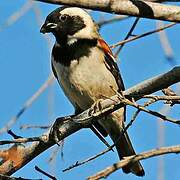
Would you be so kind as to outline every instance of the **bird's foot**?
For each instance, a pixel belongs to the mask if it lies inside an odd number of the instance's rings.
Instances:
[[[91,107],[89,111],[89,116],[94,116],[97,112],[98,114],[102,112],[102,108],[101,103],[102,99],[98,99]]]
[[[53,125],[52,126],[50,130],[50,139],[51,137],[52,141],[56,141],[54,142],[59,146],[61,141],[63,140],[62,133],[61,134],[61,129],[63,129],[63,127],[66,122],[67,121],[71,119],[74,115],[70,116],[61,117],[57,118]]]

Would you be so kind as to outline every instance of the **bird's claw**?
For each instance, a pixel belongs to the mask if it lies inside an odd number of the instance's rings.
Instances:
[[[61,125],[63,125],[64,121],[65,121],[71,118],[71,116],[66,116],[68,117],[63,117],[57,118],[55,122],[51,128],[50,131],[50,137],[55,143],[56,144],[59,146],[61,144],[59,144],[62,139],[62,137],[60,129]]]
[[[102,110],[102,108],[101,103],[102,99],[98,99],[91,107],[89,111],[89,116],[91,116],[96,113],[99,112],[103,111]]]

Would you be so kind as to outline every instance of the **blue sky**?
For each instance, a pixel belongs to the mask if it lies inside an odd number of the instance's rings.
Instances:
[[[44,35],[40,34],[36,16],[32,8],[20,18],[16,22],[0,31],[0,80],[1,84],[0,95],[0,127],[3,127],[11,117],[17,113],[27,99],[33,95],[46,80],[51,72],[50,63],[50,57],[51,49],[49,49],[46,41]],[[16,173],[14,175],[28,178],[39,178],[48,179],[35,171],[34,166],[36,165],[60,179],[76,179],[80,180],[118,161],[116,153],[110,152],[103,156],[81,167],[76,168],[68,172],[63,173],[62,170],[77,161],[85,159],[105,149],[104,145],[92,134],[90,130],[84,129],[72,135],[65,140],[64,149],[64,157],[62,161],[59,153],[54,165],[48,164],[48,160],[51,154],[51,149],[42,154]],[[167,61],[160,43],[158,33],[132,42],[125,45],[120,54],[120,61],[119,65],[126,88],[128,88],[148,78],[170,70],[172,67]],[[39,135],[44,131],[35,129],[27,130],[20,130],[19,127],[24,124],[43,125],[48,125],[57,117],[72,114],[74,111],[72,106],[65,97],[56,81],[42,94],[22,116],[12,128],[13,132],[25,137]],[[130,137],[137,152],[141,152],[158,147],[158,121],[156,117],[141,113],[134,124],[129,130]],[[126,20],[103,27],[100,32],[103,38],[110,44],[112,44],[123,39],[134,21],[134,17]],[[172,179],[175,180],[180,178],[180,169],[179,165],[180,159],[179,155],[168,155],[164,157],[164,180]],[[7,0],[0,2],[0,28],[5,23],[9,16],[20,9],[26,1],[22,0],[14,1]],[[180,64],[180,54],[179,50],[180,36],[180,27],[177,25],[166,31],[168,35],[169,41],[172,47],[174,56],[176,61],[176,65]],[[165,140],[164,145],[175,145],[180,143],[179,136],[179,127],[175,125],[167,123],[162,123],[165,136]],[[158,179],[158,158],[153,158],[142,162],[146,172],[146,176],[141,179],[146,180]],[[154,20],[141,19],[136,28],[133,34],[139,34],[156,28]],[[41,9],[42,21],[54,9],[59,6],[40,3],[35,3],[36,7]],[[115,180],[121,178],[122,180],[131,179],[139,179],[132,175],[124,175],[120,169],[108,178]],[[177,104],[170,110],[169,115],[178,119],[180,114]],[[108,14],[101,14],[90,11],[93,18],[97,21],[103,17],[108,18],[112,16]],[[148,108],[159,111],[164,107],[164,103],[158,103]],[[135,109],[128,107],[127,116],[127,121],[130,120]],[[180,85],[176,85],[172,87],[180,93]],[[8,134],[3,134],[0,139],[5,139],[10,138]],[[51,41],[54,42],[54,37],[50,35]]]

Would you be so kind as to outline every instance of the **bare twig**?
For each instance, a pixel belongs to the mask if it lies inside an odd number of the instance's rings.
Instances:
[[[100,28],[105,25],[110,24],[116,22],[120,22],[118,21],[124,20],[128,18],[128,16],[122,15],[118,15],[120,16],[116,16],[109,19],[102,20],[97,23],[99,27]]]
[[[13,130],[8,130],[8,132],[7,133],[13,137],[15,139],[22,138],[22,137],[17,135],[13,132],[11,131]]]
[[[12,140],[6,140],[0,141],[0,145],[10,144],[23,143],[33,142],[38,141],[42,141],[46,140],[46,136],[40,136],[42,137],[38,137],[24,138],[19,138]]]
[[[176,146],[164,147],[157,149],[155,149],[145,152],[135,155],[127,157],[119,162],[112,165],[113,166],[107,167],[107,168],[88,178],[90,180],[97,180],[99,179],[108,177],[111,174],[117,170],[125,166],[130,163],[134,163],[140,160],[141,160],[157,156],[165,154],[176,153],[180,153],[180,145]]]
[[[41,26],[43,23],[42,13],[41,10],[37,4],[33,4],[33,7],[32,8],[35,15],[35,19],[37,23],[38,27],[42,27]],[[49,34],[45,35],[47,36],[43,36],[45,39],[47,43],[49,49],[51,49],[52,45],[53,44]]]
[[[155,33],[159,32],[167,28],[169,28],[175,25],[177,23],[171,23],[169,24],[164,26],[158,29],[157,29],[144,33],[143,34],[131,37],[125,40],[123,40],[115,44],[110,46],[112,48],[114,48],[120,45],[123,45],[124,44],[135,40],[141,38],[152,34]]]
[[[16,122],[20,117],[32,104],[48,87],[52,82],[53,84],[54,78],[52,74],[51,74],[46,81],[38,90],[32,97],[28,99],[18,113],[7,122],[6,126],[1,128],[0,130],[0,134],[5,133],[11,126],[12,128],[12,125],[16,123]]]
[[[20,19],[25,14],[31,9],[33,4],[32,0],[27,0],[29,1],[26,1],[22,7],[15,12],[9,17],[7,19],[0,27],[0,32],[7,28],[8,27],[12,25]]]
[[[30,129],[48,129],[52,126],[48,125],[21,125],[20,128],[21,130]]]
[[[56,146],[52,151],[50,156],[48,160],[48,164],[49,163],[55,162],[54,161],[56,158],[59,151],[61,147],[61,146]],[[62,145],[62,143],[60,144]]]
[[[112,147],[110,147],[105,150],[99,153],[98,154],[86,159],[82,161],[78,161],[70,166],[64,169],[63,168],[63,172],[65,172],[74,168],[80,166],[89,162],[105,154],[110,151],[111,151]]]
[[[131,101],[123,97],[121,97],[119,96],[122,104],[123,102],[125,105],[129,105],[136,108],[141,111],[143,111],[152,115],[158,117],[163,120],[166,121],[180,125],[180,120],[176,120],[166,116],[158,112],[147,109],[143,106],[139,105],[138,104]]]
[[[78,161],[70,166],[64,169],[63,168],[63,172],[70,170],[76,167],[80,166],[89,162],[105,154],[110,151],[115,147],[116,143],[117,142],[118,142],[120,138],[121,138],[124,133],[126,133],[127,129],[128,130],[135,120],[135,118],[131,120],[123,130],[121,133],[121,134],[113,145],[109,146],[108,148],[93,156],[82,161]]]
[[[162,20],[172,21],[176,22],[180,22],[180,7],[178,6],[168,5],[157,3],[149,2],[141,0],[136,1],[134,0],[118,0],[114,1],[110,0],[99,0],[90,0],[92,1],[85,0],[81,1],[77,0],[35,0],[33,1],[38,1],[48,3],[64,5],[76,6],[89,9],[102,11],[112,13],[126,15],[135,16],[145,18],[157,19]]]
[[[165,95],[170,96],[177,96],[177,95],[169,86],[168,88],[162,89],[162,91]]]
[[[170,88],[166,88],[161,91],[166,95],[170,97],[171,98],[166,100],[168,101],[166,103],[171,105],[169,106],[173,106],[175,104],[180,104],[180,100],[178,98],[177,100],[172,98],[177,97],[176,93],[171,89]]]
[[[29,179],[25,178],[19,177],[14,177],[0,174],[0,179],[3,180],[43,180],[38,178],[39,179],[35,178],[37,179],[32,178],[34,179],[28,178]]]
[[[174,55],[172,48],[168,39],[167,33],[164,31],[162,31],[158,33],[161,45],[165,54],[165,56],[167,60],[170,64],[174,66],[176,63]],[[156,24],[156,26],[158,29],[164,26],[164,23],[161,21],[157,21]]]
[[[35,170],[41,173],[47,177],[53,180],[57,180],[57,178],[44,171],[37,166],[35,166]]]
[[[134,22],[132,26],[126,36],[124,40],[127,40],[132,34],[132,33],[136,26],[140,18],[138,17],[137,17]],[[116,55],[114,55],[116,59],[118,55],[122,49],[124,45],[123,43],[118,49],[115,54]]]
[[[180,96],[174,95],[176,96],[165,96],[151,95],[146,95],[142,97],[145,98],[150,98],[156,100],[154,101],[165,100],[171,101],[169,100],[174,101],[180,100]]]

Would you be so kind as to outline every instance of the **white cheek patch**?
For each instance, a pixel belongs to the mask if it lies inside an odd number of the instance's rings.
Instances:
[[[59,13],[63,14],[67,14],[71,16],[79,16],[83,19],[84,23],[87,26],[77,32],[72,36],[68,36],[70,37],[72,37],[68,39],[70,40],[69,43],[72,44],[77,40],[74,39],[83,39],[85,38],[90,39],[97,38],[99,36],[97,30],[97,29],[90,15],[84,10],[80,8],[74,7],[70,7],[72,8],[66,8]],[[71,40],[72,39],[74,40]]]

